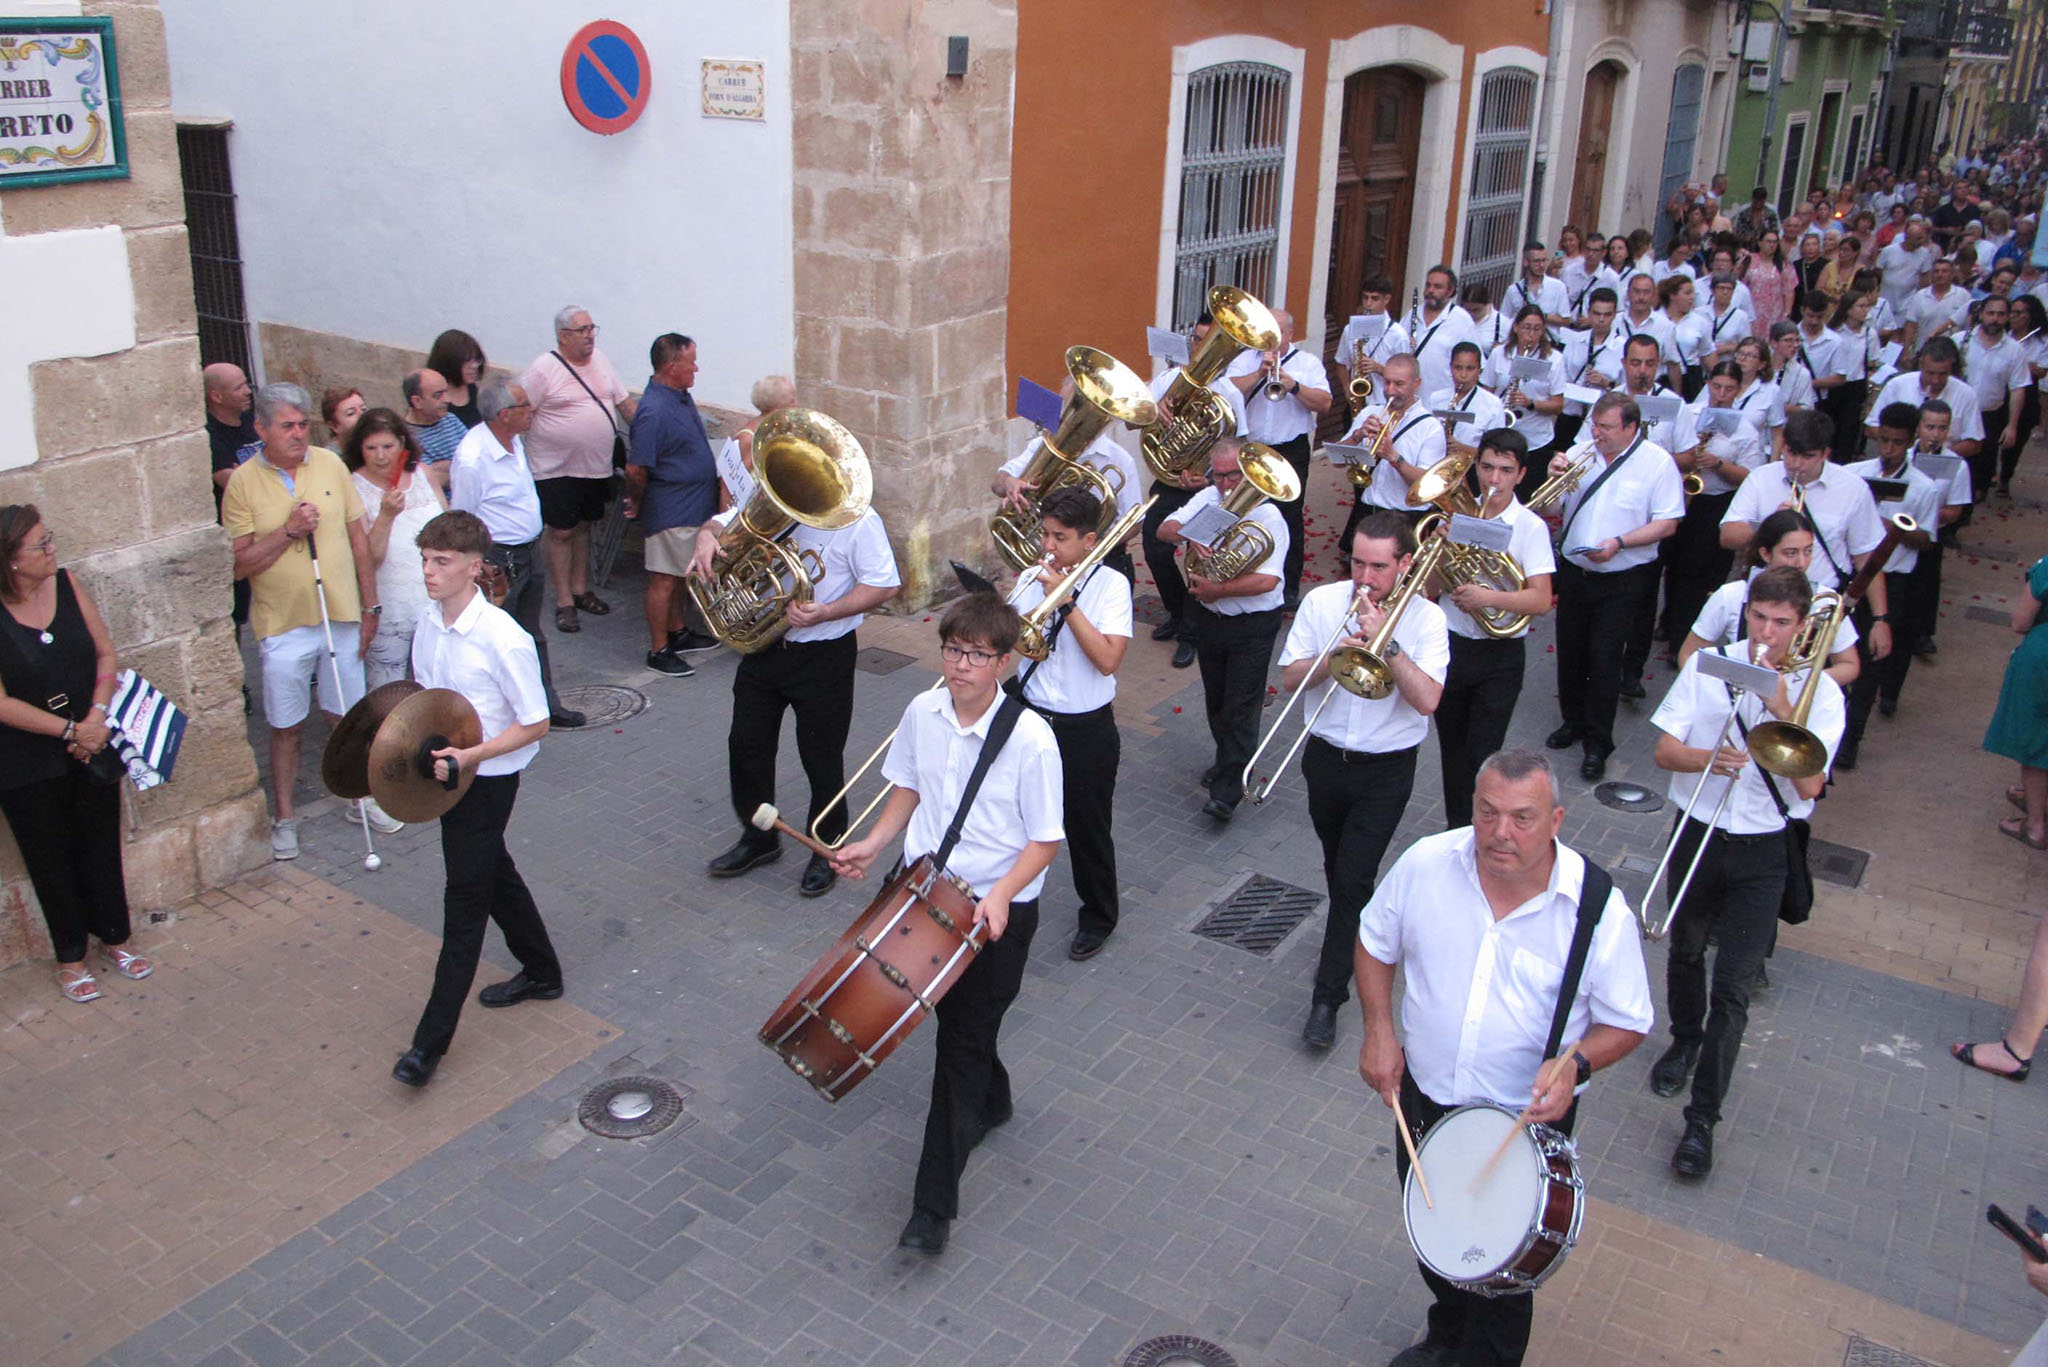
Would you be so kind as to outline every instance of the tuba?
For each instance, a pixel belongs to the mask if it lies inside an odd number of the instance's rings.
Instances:
[[[1020,512],[1005,502],[990,520],[990,531],[1002,559],[1016,572],[1040,560],[1041,542],[1038,508],[1046,494],[1059,487],[1079,486],[1096,496],[1103,503],[1099,531],[1106,533],[1123,495],[1121,471],[1101,471],[1081,463],[1080,455],[1114,419],[1133,426],[1147,426],[1156,420],[1156,410],[1142,379],[1115,358],[1090,346],[1073,346],[1065,354],[1075,393],[1065,402],[1056,431],[1039,435],[1036,448],[1018,479],[1033,485],[1029,512]]]
[[[1250,520],[1248,514],[1262,502],[1289,503],[1302,496],[1301,482],[1288,461],[1271,447],[1253,441],[1242,442],[1240,458],[1244,479],[1221,503],[1222,509],[1239,520],[1215,547],[1207,550],[1191,542],[1187,546],[1185,561],[1187,572],[1218,583],[1233,579],[1262,563],[1274,550],[1272,538],[1265,528]]]
[[[850,527],[868,510],[872,492],[871,474],[863,448],[850,432],[825,414],[793,407],[771,414],[760,423],[753,440],[755,489],[719,538],[709,585],[693,578],[687,583],[690,595],[719,641],[742,653],[754,653],[778,641],[788,628],[786,614],[790,604],[808,600],[824,566],[813,549],[791,549],[786,540],[799,524],[824,531]]]
[[[1243,350],[1274,351],[1281,345],[1277,321],[1262,303],[1234,285],[1216,285],[1209,290],[1208,306],[1215,325],[1174,377],[1161,402],[1172,409],[1172,418],[1157,417],[1143,432],[1141,447],[1144,461],[1156,478],[1173,483],[1204,458],[1210,447],[1233,426],[1236,414],[1228,402],[1208,388]]]

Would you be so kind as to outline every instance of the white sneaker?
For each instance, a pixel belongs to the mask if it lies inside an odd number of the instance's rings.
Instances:
[[[347,819],[354,824],[362,825],[366,816],[372,829],[382,834],[394,834],[404,829],[404,824],[383,811],[374,799],[366,798],[351,804],[345,809]]]
[[[295,859],[299,856],[298,822],[295,817],[273,820],[271,843],[273,860],[281,861]]]

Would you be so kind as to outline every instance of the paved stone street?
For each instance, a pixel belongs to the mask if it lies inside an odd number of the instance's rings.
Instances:
[[[1318,891],[1321,872],[1298,777],[1221,829],[1198,816],[1208,745],[1196,675],[1166,669],[1167,646],[1134,643],[1118,710],[1127,734],[1116,820],[1126,919],[1106,953],[1085,966],[1065,959],[1072,904],[1064,859],[1055,864],[1029,975],[1004,1037],[1018,1112],[970,1164],[951,1248],[936,1261],[897,1252],[930,1077],[929,1029],[836,1107],[816,1096],[752,1038],[769,1011],[868,899],[857,884],[802,902],[796,853],[739,881],[712,883],[703,864],[735,835],[723,774],[731,656],[705,656],[689,681],[644,672],[634,563],[607,590],[616,612],[552,646],[563,684],[641,689],[647,709],[613,724],[550,737],[524,785],[511,840],[569,970],[567,999],[498,1013],[471,1008],[435,1083],[415,1098],[386,1078],[430,977],[442,877],[430,827],[380,841],[385,869],[363,872],[361,836],[330,799],[308,810],[304,858],[144,932],[160,972],[85,1009],[58,1003],[40,964],[0,974],[0,1360],[25,1364],[888,1364],[1115,1364],[1152,1335],[1196,1334],[1261,1367],[1378,1364],[1419,1335],[1426,1299],[1401,1224],[1386,1113],[1356,1076],[1356,1014],[1327,1058],[1299,1046],[1321,909],[1265,958],[1189,931],[1252,872]],[[1579,1127],[1592,1206],[1581,1246],[1538,1299],[1534,1363],[1835,1363],[1861,1340],[1953,1367],[2002,1364],[2044,1313],[1982,1207],[2048,1199],[2042,1088],[2014,1088],[1944,1058],[1948,1040],[1997,1037],[2048,885],[2048,860],[1996,834],[2011,766],[1976,749],[2013,636],[1968,611],[2012,592],[2048,529],[2037,461],[2015,512],[1982,517],[1949,565],[1942,649],[1819,812],[1816,836],[1870,854],[1857,890],[1824,884],[1812,923],[1786,933],[1752,1023],[1711,1179],[1683,1187],[1668,1173],[1680,1113],[1643,1084],[1662,1035],[1594,1086]],[[933,626],[915,615],[871,622],[862,644],[916,657],[889,673],[862,673],[851,751],[856,762],[935,675]],[[574,1119],[583,1091],[622,1074],[652,1074],[685,1090],[683,1120],[651,1139],[604,1141]],[[1571,770],[1566,834],[1639,892],[1669,819],[1601,807]],[[1547,625],[1537,631],[1514,739],[1536,744],[1555,722]],[[1627,705],[1613,777],[1653,782],[1646,707]],[[1443,822],[1431,741],[1397,849]],[[1324,566],[1338,495],[1319,475],[1311,510]],[[274,1195],[216,1228],[244,1172]],[[786,737],[780,798],[794,821],[804,790]],[[509,964],[494,935],[483,981]],[[1662,947],[1649,946],[1660,1015]]]

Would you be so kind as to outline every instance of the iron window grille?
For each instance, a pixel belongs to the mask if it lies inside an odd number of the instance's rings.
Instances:
[[[1263,301],[1272,301],[1280,232],[1290,77],[1284,69],[1253,62],[1230,62],[1200,69],[1189,76],[1183,146],[1172,327],[1185,333],[1206,306],[1208,290],[1217,283],[1235,284]]]
[[[1481,83],[1479,121],[1472,152],[1472,175],[1467,201],[1464,245],[1459,274],[1462,284],[1486,284],[1496,305],[1518,273],[1522,238],[1523,191],[1527,181],[1537,88],[1536,74],[1519,68],[1504,68],[1488,73]]]

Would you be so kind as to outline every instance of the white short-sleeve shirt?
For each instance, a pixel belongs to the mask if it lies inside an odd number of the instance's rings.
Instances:
[[[1395,427],[1382,451],[1389,450],[1410,465],[1426,469],[1444,458],[1447,450],[1442,423],[1433,417],[1428,403],[1411,404]],[[1376,507],[1405,512],[1412,511],[1407,503],[1408,483],[1390,460],[1382,459],[1375,465],[1370,484],[1359,493],[1359,501]],[[1367,445],[1363,435],[1366,419],[1376,418],[1383,423],[1388,420],[1386,405],[1376,404],[1364,411],[1343,444]]]
[[[486,742],[514,725],[534,725],[550,718],[535,642],[506,611],[491,604],[479,590],[449,625],[440,604],[430,602],[417,618],[411,652],[414,679],[424,688],[448,688],[465,696],[476,710]],[[481,762],[476,768],[479,776],[499,776],[521,772],[540,751],[537,741]]]
[[[885,528],[878,515],[870,508],[850,527],[826,532],[799,523],[783,543],[796,551],[810,549],[823,562],[823,573],[813,584],[812,601],[827,605],[847,595],[856,585],[895,588],[901,583]],[[857,630],[865,614],[855,614],[808,626],[791,628],[783,638],[793,644],[836,639]],[[728,526],[739,510],[733,507],[712,520],[720,528]]]
[[[1429,395],[1428,406],[1432,411],[1464,411],[1474,415],[1470,421],[1457,423],[1452,430],[1452,437],[1461,444],[1476,447],[1480,438],[1485,432],[1510,425],[1511,419],[1500,399],[1482,383],[1474,386],[1470,392],[1462,392],[1453,387]],[[1401,457],[1414,463],[1404,450]],[[1441,431],[1442,423],[1440,419],[1437,424]]]
[[[487,423],[480,423],[465,434],[449,464],[449,505],[453,509],[469,512],[483,521],[494,542],[507,547],[528,545],[541,535],[542,521],[535,480],[527,466],[522,439],[515,435],[509,449],[499,442]]]
[[[1274,400],[1265,396],[1263,384],[1243,398],[1249,437],[1272,446],[1292,441],[1313,431],[1317,415],[1293,392]],[[1304,389],[1330,393],[1330,380],[1321,359],[1297,344],[1282,353],[1280,370]],[[1226,376],[1235,380],[1258,371],[1266,355],[1249,349],[1241,353],[1226,371]]]
[[[1838,331],[1824,326],[1818,337],[1809,337],[1802,328],[1799,334],[1799,357],[1811,378],[1822,378],[1848,374],[1848,365],[1843,354],[1844,340]]]
[[[1025,687],[1026,700],[1049,711],[1063,713],[1088,713],[1110,704],[1116,695],[1116,676],[1102,673],[1088,658],[1068,626],[1056,634],[1051,655],[1035,668],[1026,661],[1019,669],[1032,669]],[[1076,611],[1105,636],[1129,639],[1134,631],[1131,582],[1119,571],[1098,563],[1087,575],[1072,599]],[[1030,582],[1022,583],[1010,602],[1020,612],[1028,612],[1043,602],[1045,594],[1036,565],[1024,571]]]
[[[1710,347],[1717,347],[1725,343],[1736,343],[1751,334],[1752,315],[1731,300],[1727,313],[1715,314],[1710,303],[1705,309],[1696,308],[1694,312],[1703,314],[1706,319]]]
[[[1601,564],[1569,553],[1580,548],[1599,548],[1607,541],[1655,521],[1684,517],[1683,478],[1665,446],[1641,437],[1632,452],[1616,458],[1626,462],[1601,484],[1588,506],[1587,495],[1605,466],[1597,460],[1562,503],[1563,537],[1559,544],[1566,560],[1593,573],[1616,572],[1656,561],[1657,543],[1625,548]],[[1590,439],[1566,454],[1570,460],[1583,455]]]
[[[1425,320],[1418,311],[1411,312],[1406,328],[1421,375],[1420,393],[1428,393],[1449,386],[1452,382],[1450,371],[1451,352],[1458,343],[1473,340],[1470,315],[1461,307],[1450,303],[1433,321]]]
[[[1591,329],[1569,332],[1564,336],[1563,371],[1565,380],[1570,384],[1587,385],[1589,376],[1596,371],[1617,384],[1621,380],[1626,336],[1619,328],[1610,327],[1607,338],[1595,343]],[[1563,411],[1568,415],[1584,415],[1588,410],[1588,404],[1568,400]]]
[[[1662,315],[1670,325],[1673,351],[1678,364],[1684,369],[1701,365],[1713,350],[1710,321],[1701,309],[1695,308],[1674,321],[1666,313]]]
[[[1993,412],[2006,404],[2009,392],[2016,389],[2023,390],[2033,381],[2024,347],[2009,335],[2003,335],[1995,345],[1985,346],[1981,328],[1972,328],[1964,348],[1964,371],[1977,398],[1980,414]]]
[[[946,867],[982,897],[1013,868],[1028,842],[1063,840],[1062,766],[1055,738],[1045,719],[1027,710],[1018,717],[1014,731],[988,771]],[[949,689],[923,691],[910,702],[883,765],[884,779],[919,795],[903,837],[905,863],[936,851],[953,818],[1001,702],[1000,694],[970,726],[960,726]],[[1016,901],[1037,898],[1044,881],[1043,872],[1017,893]]]
[[[1428,716],[1415,710],[1396,687],[1380,700],[1360,698],[1329,681],[1319,686],[1318,706],[1322,703],[1321,692],[1335,690],[1327,705],[1322,707],[1311,733],[1335,747],[1356,752],[1386,753],[1418,746],[1429,732]],[[1353,583],[1347,579],[1318,586],[1302,596],[1279,658],[1281,666],[1314,658],[1348,612],[1357,591]],[[1393,638],[1427,676],[1441,684],[1448,670],[1450,650],[1445,615],[1435,603],[1419,598],[1412,600],[1395,624]]]
[[[1732,647],[1710,647],[1691,655],[1651,719],[1654,726],[1691,748],[1712,748],[1730,714],[1730,692],[1727,684],[1701,673],[1697,663],[1708,650],[1754,660],[1748,643]],[[1756,835],[1783,829],[1784,823],[1766,785],[1760,768],[1753,760],[1742,768],[1716,827],[1735,835]],[[1823,672],[1805,725],[1822,743],[1830,765],[1845,728],[1845,702],[1840,686]],[[1715,810],[1731,780],[1709,775],[1702,788],[1700,773],[1672,773],[1668,786],[1669,800],[1682,812],[1698,789],[1697,821]],[[1771,776],[1791,818],[1810,817],[1815,801],[1800,796],[1789,779]],[[1746,692],[1740,696],[1739,718],[1751,730],[1772,719],[1760,697]],[[1796,700],[1805,686],[1808,671],[1801,668],[1785,676],[1787,694]],[[1739,729],[1730,726],[1728,744],[1737,748],[1744,744]]]
[[[1081,453],[1078,462],[1101,473],[1112,490],[1119,510],[1143,501],[1141,492],[1146,486],[1148,477],[1141,475],[1136,459],[1105,430],[1098,434]],[[1020,477],[1038,449],[1041,438],[1034,436],[1023,449],[1000,467],[1001,472],[1015,478]]]
[[[1883,527],[1868,485],[1841,465],[1827,461],[1817,476],[1805,485],[1805,513],[1818,531],[1809,576],[1818,587],[1837,589],[1853,574],[1853,557],[1872,551],[1883,537]],[[1752,529],[1791,499],[1791,485],[1781,461],[1764,465],[1743,481],[1721,522],[1748,524]]]
[[[1555,574],[1555,556],[1548,529],[1540,517],[1517,501],[1511,501],[1497,519],[1510,528],[1509,553],[1521,567],[1525,580]],[[1445,615],[1448,630],[1456,635],[1472,639],[1488,638],[1473,616],[1456,606],[1449,592],[1439,596],[1438,604]],[[1516,637],[1527,636],[1526,626]]]
[[[1522,276],[1509,284],[1504,291],[1500,309],[1511,323],[1524,306],[1535,303],[1546,316],[1567,316],[1570,312],[1570,303],[1566,285],[1562,279],[1545,275],[1534,288]]]
[[[1382,364],[1396,355],[1411,354],[1412,344],[1407,327],[1383,314],[1377,316],[1388,319],[1387,325],[1380,335],[1366,346],[1366,357]],[[1364,335],[1364,329],[1348,320],[1340,336],[1335,359],[1347,372],[1356,356],[1356,344]]]
[[[1866,481],[1877,479],[1897,479],[1906,481],[1906,497],[1901,500],[1885,500],[1877,503],[1878,516],[1887,524],[1894,515],[1904,514],[1913,520],[1918,528],[1933,533],[1938,532],[1940,511],[1944,500],[1945,489],[1906,460],[1898,473],[1887,474],[1879,457],[1844,465],[1847,472]],[[1918,563],[1918,548],[1901,544],[1894,549],[1883,568],[1886,573],[1902,573],[1912,571]]]
[[[1969,384],[1954,376],[1948,377],[1939,393],[1925,393],[1919,370],[1896,375],[1885,384],[1871,410],[1873,421],[1890,404],[1903,403],[1919,409],[1930,399],[1939,399],[1951,405],[1951,418],[1948,438],[1950,442],[1982,441],[1985,435],[1976,393]]]
[[[1645,322],[1635,323],[1624,309],[1616,318],[1615,329],[1623,334],[1624,341],[1640,333],[1654,337],[1659,342],[1661,363],[1679,362],[1677,346],[1671,320],[1660,311],[1653,311]]]
[[[1555,348],[1543,357],[1517,356],[1511,347],[1505,344],[1495,350],[1488,362],[1485,380],[1496,392],[1505,396],[1516,383],[1513,373],[1515,359],[1534,359],[1548,362],[1548,371],[1544,376],[1518,382],[1522,396],[1532,401],[1546,400],[1559,394],[1564,387],[1566,374],[1564,352]],[[1555,416],[1531,408],[1520,413],[1505,409],[1504,425],[1512,425],[1524,435],[1530,452],[1535,452],[1550,445],[1555,435]]]
[[[1246,517],[1268,532],[1273,549],[1266,558],[1245,572],[1273,576],[1277,581],[1272,588],[1260,594],[1223,597],[1203,607],[1219,615],[1228,616],[1278,609],[1284,600],[1284,565],[1289,543],[1289,533],[1280,509],[1269,500],[1256,505]],[[1169,522],[1182,525],[1204,508],[1221,505],[1215,485],[1210,485],[1196,493]]]
[[[1722,584],[1710,596],[1689,632],[1709,645],[1727,645],[1746,638],[1745,610],[1750,582],[1762,571],[1760,567],[1752,570],[1744,580]],[[1844,619],[1840,625],[1834,643],[1836,653],[1853,647],[1860,636],[1852,620]]]
[[[1958,335],[1967,328],[1972,298],[1969,290],[1959,285],[1951,285],[1945,294],[1937,295],[1932,285],[1914,291],[1904,302],[1900,312],[1905,321],[1916,325],[1916,340],[1922,344],[1946,327],[1949,335]]]
[[[1707,453],[1723,461],[1753,470],[1765,464],[1769,457],[1768,442],[1756,418],[1750,414],[1743,414],[1744,419],[1735,435],[1716,433],[1707,443]],[[1704,391],[1701,396],[1682,410],[1672,445],[1674,450],[1689,451],[1699,443],[1698,423],[1701,417],[1712,405]],[[1736,485],[1718,473],[1701,467],[1697,472],[1701,481],[1703,494],[1714,495],[1730,492]]]

